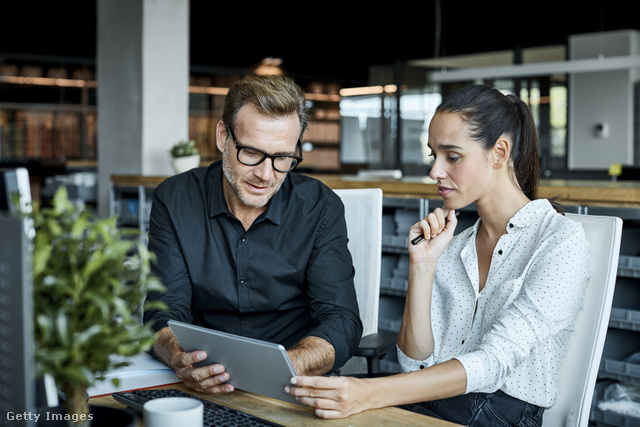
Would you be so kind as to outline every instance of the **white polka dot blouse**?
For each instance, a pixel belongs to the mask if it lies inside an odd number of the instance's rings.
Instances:
[[[581,225],[557,213],[545,198],[530,202],[514,215],[495,248],[485,288],[479,293],[479,278],[475,239],[480,220],[473,226],[454,237],[438,262],[432,297],[432,325],[435,344],[433,355],[423,361],[411,359],[398,348],[398,359],[403,371],[416,370],[455,358],[465,367],[467,378],[467,392],[493,392],[500,389],[511,396],[538,406],[549,407],[555,401],[557,372],[564,355],[589,282],[588,245]]]

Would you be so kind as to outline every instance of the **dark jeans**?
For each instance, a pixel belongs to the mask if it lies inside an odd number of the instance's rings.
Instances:
[[[541,427],[544,408],[533,405],[510,396],[501,391],[493,393],[472,393],[440,400],[399,406],[404,409],[471,427]]]

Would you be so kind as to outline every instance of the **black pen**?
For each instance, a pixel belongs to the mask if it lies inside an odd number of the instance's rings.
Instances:
[[[415,238],[411,240],[411,244],[414,245],[418,244],[420,242],[425,239],[424,235],[420,235]],[[460,211],[456,211],[455,214],[456,218],[458,216]]]

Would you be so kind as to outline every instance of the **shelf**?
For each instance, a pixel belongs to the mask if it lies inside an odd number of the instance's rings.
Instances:
[[[406,236],[398,235],[382,235],[382,246],[383,252],[396,253],[400,254],[407,253],[407,249],[408,239]]]
[[[408,287],[408,280],[404,279],[390,278],[381,278],[380,290],[381,294],[392,296],[396,296],[405,297]]]
[[[46,160],[95,159],[97,152],[97,116],[94,108],[64,105],[45,105],[37,106],[28,104],[18,110],[16,104],[4,104],[0,105],[0,139],[2,143],[0,157],[1,161],[33,159]]]
[[[636,278],[640,278],[640,257],[634,256],[630,256],[620,255],[619,259],[618,276],[625,277]]]
[[[0,161],[18,161],[50,159],[64,160],[71,159],[97,159],[97,109],[95,105],[95,93],[98,85],[95,79],[36,77],[1,75],[0,84],[11,95],[9,101],[0,103],[0,138],[1,143]],[[341,97],[332,85],[320,83],[313,86],[305,95],[310,111],[310,121],[304,140],[314,143],[314,151],[305,154],[305,166],[311,167],[318,172],[337,172],[341,169],[340,152],[340,120],[339,103]],[[229,88],[203,85],[189,85],[190,102],[188,130],[190,139],[195,140],[203,158],[214,160],[221,158],[221,153],[217,150],[215,133],[216,125],[221,118],[224,100]],[[58,91],[64,91],[66,95],[73,93],[73,100],[65,99]],[[233,84],[238,78],[234,77],[222,84]],[[21,102],[27,93],[29,102]],[[328,93],[318,92],[318,87]],[[70,102],[62,104],[55,101]]]
[[[623,361],[608,359],[604,359],[601,363],[599,373],[599,378],[605,378],[623,382],[626,382],[640,385],[640,364],[628,363]]]
[[[605,388],[614,383],[611,381],[605,381],[597,383],[590,413],[590,425],[594,425],[597,427],[635,427],[640,426],[640,418],[627,415],[612,411],[603,411],[598,408],[598,402],[603,401]]]
[[[635,331],[640,331],[640,310],[632,310],[613,307],[611,311],[609,326],[613,328],[630,330]]]

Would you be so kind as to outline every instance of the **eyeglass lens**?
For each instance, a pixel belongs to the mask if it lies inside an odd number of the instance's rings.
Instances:
[[[274,169],[281,172],[290,172],[297,164],[297,160],[294,158],[286,156],[270,156],[257,150],[245,147],[238,147],[238,160],[242,163],[249,166],[254,166],[260,164],[265,158],[269,157],[271,158]]]

